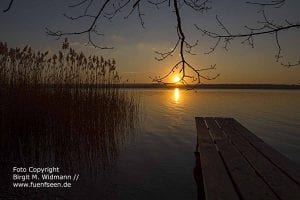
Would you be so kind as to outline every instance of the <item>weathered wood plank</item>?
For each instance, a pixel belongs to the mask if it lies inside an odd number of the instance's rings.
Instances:
[[[246,138],[253,146],[272,162],[292,179],[299,185],[300,183],[300,166],[283,155],[267,144],[262,140],[253,134],[247,129],[234,119],[230,118],[231,119],[227,119],[228,122],[233,124],[234,128],[236,128],[240,134]]]
[[[295,200],[300,200],[300,190],[299,186],[281,171],[252,145],[248,142],[250,141],[244,138],[234,126],[228,119],[224,119],[216,118],[216,120],[219,124],[225,133],[236,147],[239,151],[260,176],[262,177],[264,181],[280,199]]]
[[[274,200],[278,199],[273,192],[268,186],[255,172],[255,171],[243,157],[241,154],[230,141],[228,137],[223,133],[221,129],[218,125],[213,118],[204,118],[209,128],[209,130],[215,140],[216,144],[217,145],[227,167],[235,184],[238,189],[239,193],[242,197],[242,199],[249,200],[255,199]]]
[[[213,200],[222,199],[235,200],[239,199],[237,194],[222,161],[220,156],[212,139],[209,134],[208,130],[204,122],[203,118],[196,118],[197,133],[198,139],[199,150],[200,154],[202,171],[205,194],[206,200]]]

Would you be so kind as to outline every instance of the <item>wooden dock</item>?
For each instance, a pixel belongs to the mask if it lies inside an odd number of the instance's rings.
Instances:
[[[300,200],[300,173],[299,166],[268,145],[244,127],[233,118],[222,118],[196,117],[197,135],[197,149],[200,155],[200,159],[201,171],[197,174],[201,174],[203,183],[198,184],[198,192],[201,184],[205,200],[224,199],[233,200],[237,199],[248,200],[256,200],[260,199],[273,200]]]

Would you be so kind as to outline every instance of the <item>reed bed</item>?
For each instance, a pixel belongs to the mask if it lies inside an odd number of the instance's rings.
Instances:
[[[8,48],[7,44],[0,42],[0,84],[4,85],[15,86],[25,85],[31,87],[45,85],[58,85],[59,87],[72,84],[74,87],[78,87],[89,84],[92,85],[106,85],[118,83],[119,77],[116,68],[116,63],[114,59],[105,60],[102,56],[97,56],[93,55],[87,56],[82,52],[77,52],[69,46],[68,40],[66,39],[57,54],[52,54],[47,51],[43,52],[39,51],[35,52],[30,46],[25,46],[23,49],[19,48]]]
[[[57,55],[33,50],[27,46],[22,49],[18,48],[8,48],[5,43],[0,43],[0,159],[1,173],[8,176],[0,181],[1,191],[9,191],[12,183],[11,172],[13,166],[26,167],[30,166],[45,167],[51,166],[60,167],[63,172],[81,174],[81,182],[91,182],[107,172],[111,167],[118,156],[125,142],[134,132],[138,118],[139,104],[138,98],[132,92],[118,88],[119,78],[116,68],[116,62],[112,59],[106,61],[103,57],[93,56],[85,56],[82,52],[78,53],[67,45],[69,41],[65,40]]]

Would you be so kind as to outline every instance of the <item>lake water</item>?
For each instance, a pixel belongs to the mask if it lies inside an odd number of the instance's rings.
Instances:
[[[200,90],[190,91],[178,89],[162,90],[139,90],[134,91],[140,96],[141,110],[140,130],[128,143],[121,153],[106,184],[106,192],[111,199],[197,199],[196,185],[193,176],[193,170],[195,162],[194,153],[196,142],[196,129],[194,116],[209,116],[232,117],[236,119],[263,140],[294,161],[300,163],[300,91],[276,90]]]
[[[99,120],[111,121],[110,126],[100,126],[93,121],[98,117],[89,118],[88,116],[95,116],[88,107],[88,114],[80,117],[85,109],[81,112],[75,112],[70,116],[75,116],[73,120],[72,126],[67,122],[58,123],[48,115],[31,106],[32,101],[23,101],[30,102],[29,106],[37,115],[26,115],[22,118],[18,115],[24,111],[23,107],[15,110],[19,111],[15,118],[20,120],[20,125],[12,128],[14,134],[20,133],[18,140],[2,133],[3,139],[2,147],[5,151],[0,162],[8,163],[0,180],[0,196],[9,193],[5,187],[11,184],[11,169],[14,163],[20,163],[17,156],[26,150],[28,163],[36,163],[37,167],[54,165],[62,168],[62,173],[72,174],[76,173],[80,174],[80,181],[73,183],[72,188],[54,189],[50,188],[33,190],[11,188],[12,198],[15,194],[22,195],[35,195],[40,198],[31,199],[45,199],[43,195],[48,195],[49,199],[75,199],[144,200],[168,199],[189,200],[197,199],[197,189],[193,174],[195,163],[194,153],[196,146],[196,129],[195,116],[233,117],[259,137],[295,162],[300,163],[300,90],[212,90],[154,89],[134,89],[125,94],[133,94],[139,98],[140,105],[138,117],[132,115],[129,122],[137,122],[137,128],[134,128],[135,123],[128,123],[128,129],[118,129],[116,123],[120,124],[122,118],[116,118],[106,114],[113,111],[111,106],[106,110]],[[26,121],[28,116],[35,120]],[[32,154],[32,152],[40,152],[41,154]],[[83,121],[76,121],[77,117]],[[26,166],[24,161],[21,166]],[[97,113],[101,113],[93,107]],[[36,134],[43,130],[42,134]],[[116,111],[115,116],[120,113]],[[46,123],[38,118],[44,119]],[[19,144],[24,144],[24,148]]]

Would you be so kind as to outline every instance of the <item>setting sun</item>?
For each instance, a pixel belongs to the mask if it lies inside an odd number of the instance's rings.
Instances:
[[[175,76],[173,79],[174,83],[180,83],[178,82],[182,79],[178,76]]]

